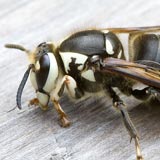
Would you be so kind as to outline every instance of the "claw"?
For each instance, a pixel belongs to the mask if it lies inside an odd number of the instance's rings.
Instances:
[[[113,105],[116,109],[120,111],[124,124],[127,130],[131,137],[130,142],[130,144],[133,138],[135,141],[136,150],[137,160],[143,160],[143,158],[141,152],[139,143],[139,139],[138,134],[134,125],[132,121],[131,120],[125,105],[123,102],[113,89],[114,88],[108,87],[107,88],[107,89],[110,94],[111,98],[113,98]],[[149,90],[148,91],[149,93]]]
[[[47,111],[48,110],[48,106],[45,106],[39,105],[40,107],[43,111]]]
[[[32,105],[37,106],[39,105],[39,100],[36,98],[34,98],[30,100],[28,106],[34,106]]]
[[[70,126],[71,122],[67,119],[69,118],[63,116],[61,119],[61,126],[65,128]]]
[[[34,99],[30,100],[28,105],[29,107],[34,106],[38,106],[43,110],[45,111],[48,110],[48,106],[43,106],[40,104],[38,99],[36,98],[32,98]]]
[[[61,125],[62,127],[66,127],[70,126],[70,122],[67,117],[68,117],[61,107],[58,101],[54,100],[53,99],[54,106],[58,113],[60,117]]]
[[[138,156],[137,159],[138,160],[144,160],[142,156]]]
[[[136,152],[137,156],[137,160],[144,160],[141,153],[139,142],[138,137],[136,137],[135,140]]]

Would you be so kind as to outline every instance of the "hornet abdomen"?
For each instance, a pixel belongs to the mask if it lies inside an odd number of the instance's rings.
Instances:
[[[152,61],[160,63],[160,36],[152,33],[150,34],[143,33],[139,34],[134,33],[129,36],[129,53],[131,57],[131,61],[143,60]]]

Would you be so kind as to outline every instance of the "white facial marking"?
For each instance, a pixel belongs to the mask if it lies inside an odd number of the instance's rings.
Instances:
[[[120,59],[122,55],[122,51],[121,49],[117,57]]]
[[[50,62],[50,67],[47,79],[45,84],[43,88],[45,91],[50,92],[55,86],[56,85],[55,82],[58,76],[58,67],[57,62],[53,53],[48,53],[49,58]]]
[[[42,106],[46,106],[48,103],[49,98],[48,97],[47,95],[43,93],[37,92],[37,97],[39,101]]]
[[[89,70],[82,72],[81,76],[90,81],[95,82],[96,82],[94,74],[92,70]]]
[[[113,47],[111,43],[107,38],[106,40],[106,51],[109,55],[113,55],[114,54]]]
[[[30,74],[30,78],[32,85],[36,91],[38,88],[36,78],[35,72],[31,71]]]
[[[62,60],[64,63],[64,65],[66,73],[68,73],[68,69],[69,71],[70,69],[69,65],[72,60],[71,58],[76,58],[75,63],[79,64],[83,64],[81,65],[79,65],[78,68],[80,70],[82,70],[85,62],[86,61],[88,57],[82,54],[71,52],[60,52],[60,57],[61,55]]]

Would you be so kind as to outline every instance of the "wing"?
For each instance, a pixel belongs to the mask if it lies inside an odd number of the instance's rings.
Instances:
[[[141,64],[152,67],[155,69],[160,69],[160,63],[154,61],[146,60],[139,60],[135,61],[135,63]]]
[[[148,26],[146,27],[130,27],[126,28],[128,27],[124,28],[106,28],[102,29],[102,31],[105,30],[103,31],[107,30],[115,33],[131,33],[135,32],[133,33],[138,32],[136,33],[141,32],[155,32],[160,31],[160,26]]]
[[[158,88],[160,89],[160,69],[151,66],[143,65],[145,64],[140,64],[132,62],[129,62],[121,59],[111,58],[106,58],[102,63],[102,67],[99,68],[101,69],[98,69],[100,72],[105,73],[119,74],[120,75],[125,76],[134,80],[136,80],[147,85]]]

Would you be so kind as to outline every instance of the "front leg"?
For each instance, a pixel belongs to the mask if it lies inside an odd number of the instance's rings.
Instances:
[[[37,98],[34,98],[30,100],[28,106],[38,106],[43,110],[45,111],[48,110],[49,106],[48,108],[48,103],[50,98],[49,94],[44,93],[37,91],[36,94],[37,94]]]
[[[66,113],[64,112],[59,103],[57,100],[52,100],[53,103],[55,108],[56,109],[58,113],[60,118],[61,124],[62,127],[66,127],[70,126],[70,122]]]
[[[29,107],[32,106],[38,106],[39,105],[39,101],[38,98],[34,98],[30,100],[29,101],[28,105]]]
[[[48,104],[46,105],[42,105],[38,99],[39,98],[34,98],[30,100],[28,104],[29,108],[31,106],[39,106],[43,111],[47,111],[49,107],[48,108]]]
[[[113,100],[113,106],[120,112],[125,126],[127,130],[131,137],[131,141],[132,140],[132,137],[135,141],[136,150],[137,160],[143,160],[143,159],[140,148],[139,142],[139,138],[135,127],[129,116],[128,112],[126,108],[126,107],[123,102],[120,98],[111,87],[108,87],[107,89],[110,95]]]

